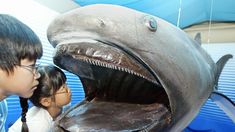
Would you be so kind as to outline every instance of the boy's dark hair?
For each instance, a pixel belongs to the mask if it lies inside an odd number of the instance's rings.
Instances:
[[[0,14],[0,65],[0,69],[5,70],[8,74],[12,72],[13,72],[13,68],[17,65],[20,65],[20,60],[25,59],[33,60],[40,59],[42,55],[42,45],[40,40],[36,34],[26,25],[17,19],[11,16],[4,14]]]
[[[41,103],[40,105],[40,99],[43,97],[49,97],[53,95],[62,85],[66,83],[66,76],[63,71],[55,66],[51,65],[48,66],[40,67],[39,66],[38,72],[40,73],[41,77],[38,79],[39,83],[39,84],[33,94],[30,98],[30,100],[35,106],[45,108]]]

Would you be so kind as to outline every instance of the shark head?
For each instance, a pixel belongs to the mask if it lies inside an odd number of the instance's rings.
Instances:
[[[216,65],[211,58],[201,47],[198,43],[190,38],[182,31],[173,25],[160,18],[121,6],[99,4],[79,8],[58,16],[50,25],[47,32],[48,38],[51,44],[55,47],[54,62],[58,66],[79,76],[83,85],[85,95],[85,99],[75,107],[58,119],[58,125],[65,130],[74,131],[74,130],[95,131],[138,131],[142,130],[155,131],[177,131],[182,130],[191,122],[210,95],[216,82],[216,74],[217,69]]]

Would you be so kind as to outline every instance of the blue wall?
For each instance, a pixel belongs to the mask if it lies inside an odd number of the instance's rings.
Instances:
[[[189,126],[190,130],[209,132],[235,132],[235,123],[220,109],[219,108],[216,104],[209,99],[201,109],[199,114],[193,121]],[[222,56],[229,53],[233,55],[233,59],[230,59],[223,70],[221,75],[219,79],[219,86],[218,91],[225,94],[227,96],[235,102],[235,43],[231,44],[216,44],[202,45],[205,50],[209,53],[215,62]]]
[[[215,21],[235,21],[235,0],[74,0],[76,2],[82,6],[84,6],[94,4],[112,4],[125,6],[134,9],[147,13],[157,16],[164,19],[169,22],[175,25],[177,25],[178,17],[180,18],[179,25],[179,27],[183,28],[191,25],[197,23],[199,23],[210,20]],[[179,16],[179,8],[181,8],[180,17]],[[212,15],[211,13],[212,10]]]

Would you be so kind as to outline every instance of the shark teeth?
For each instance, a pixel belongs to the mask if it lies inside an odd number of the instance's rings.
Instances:
[[[99,60],[84,59],[80,59],[83,61],[90,64],[97,66],[105,67],[108,68],[121,71],[134,75],[138,76],[147,80],[153,83],[158,84],[157,81],[152,80],[147,77],[144,76],[134,71],[124,67],[120,67],[115,65],[113,65],[99,61]]]

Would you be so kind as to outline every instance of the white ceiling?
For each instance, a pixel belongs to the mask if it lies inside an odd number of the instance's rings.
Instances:
[[[79,4],[76,3],[71,0],[33,0],[35,1],[53,10],[54,10],[59,13],[63,13],[76,8],[80,7]]]

